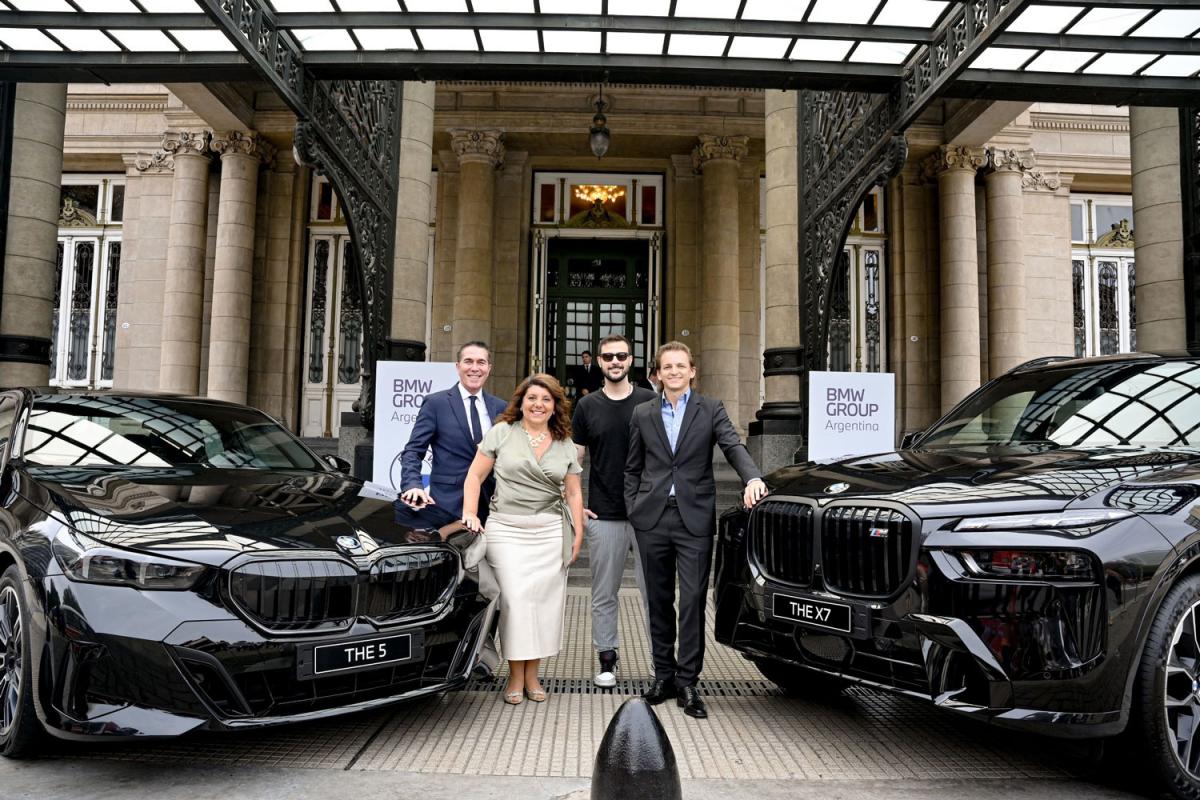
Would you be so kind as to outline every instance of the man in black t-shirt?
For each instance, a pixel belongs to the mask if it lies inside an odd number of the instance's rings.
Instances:
[[[590,451],[590,468],[586,530],[592,581],[593,638],[600,665],[594,683],[606,689],[615,685],[619,644],[617,628],[618,614],[618,595],[627,554],[632,550],[634,554],[636,580],[644,602],[645,586],[633,528],[627,519],[623,489],[624,474],[629,441],[629,423],[636,405],[657,399],[656,393],[631,385],[628,375],[633,363],[632,346],[624,336],[614,335],[601,340],[598,351],[604,380],[603,387],[578,400],[572,420],[573,438],[579,449],[580,460]]]

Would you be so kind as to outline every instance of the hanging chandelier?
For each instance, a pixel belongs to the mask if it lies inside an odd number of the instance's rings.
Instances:
[[[607,119],[603,112],[607,105],[603,100],[603,87],[601,83],[598,99],[595,104],[597,113],[593,116],[592,125],[589,130],[589,141],[591,150],[598,159],[603,158],[609,148],[611,141],[610,131],[607,126]]]

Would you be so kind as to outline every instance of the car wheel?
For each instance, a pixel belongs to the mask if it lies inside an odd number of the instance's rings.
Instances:
[[[1138,671],[1133,712],[1128,733],[1142,742],[1148,764],[1167,789],[1177,797],[1189,800],[1200,800],[1200,576],[1190,576],[1172,588],[1163,602],[1151,627]]]
[[[763,676],[790,695],[827,699],[837,695],[851,683],[844,679],[786,663],[764,659],[755,659],[754,663]]]
[[[29,640],[28,615],[24,600],[19,572],[15,566],[10,566],[0,577],[0,754],[10,757],[19,757],[30,754],[41,739],[42,731],[33,706]]]

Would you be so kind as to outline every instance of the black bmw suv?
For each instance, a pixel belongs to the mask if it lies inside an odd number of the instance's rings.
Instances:
[[[767,477],[772,494],[751,512],[729,511],[720,520],[716,578],[716,636],[755,662],[766,677],[787,690],[802,691],[854,682],[895,690],[1003,726],[1065,737],[1109,737],[1124,733],[1145,751],[1157,773],[1178,797],[1200,798],[1200,356],[1139,355],[1033,362],[989,382],[901,450],[831,463],[810,463],[782,469]]]

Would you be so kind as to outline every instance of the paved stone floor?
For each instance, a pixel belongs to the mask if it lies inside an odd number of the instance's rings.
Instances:
[[[161,743],[76,746],[56,743],[47,760],[0,764],[0,797],[54,798],[53,786],[65,786],[63,797],[109,797],[98,788],[116,775],[156,774],[149,765],[224,776],[245,775],[244,792],[213,794],[226,800],[276,796],[251,790],[260,777],[278,791],[281,773],[288,784],[309,786],[288,796],[326,797],[329,791],[311,787],[370,787],[383,780],[389,797],[575,797],[591,775],[594,755],[611,716],[622,702],[640,690],[651,667],[637,591],[621,592],[622,679],[615,692],[603,692],[591,686],[590,601],[585,589],[568,591],[565,648],[543,669],[550,700],[507,708],[500,699],[501,680],[382,712],[246,734],[198,735]],[[672,743],[689,797],[839,797],[926,796],[918,788],[937,786],[943,796],[1018,796],[1127,797],[1118,786],[1091,783],[1093,771],[1081,751],[1050,740],[999,731],[942,713],[917,701],[858,688],[820,702],[781,696],[744,658],[709,639],[703,683],[712,716],[706,721],[691,720],[671,703],[657,710]],[[113,793],[112,797],[175,797],[171,790],[133,781],[147,792]],[[72,788],[72,774],[80,781],[99,781],[90,792]],[[20,788],[37,785],[37,793],[19,794]]]

